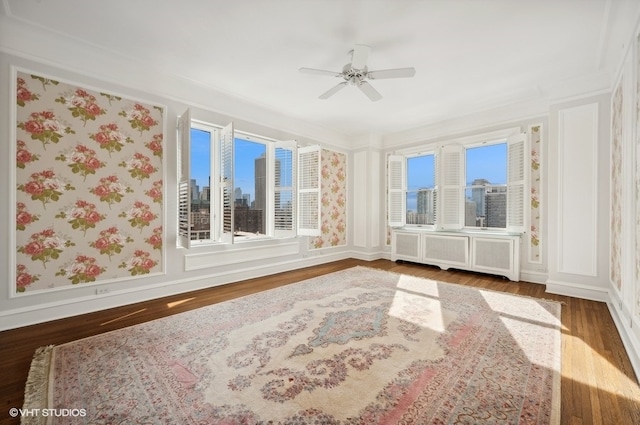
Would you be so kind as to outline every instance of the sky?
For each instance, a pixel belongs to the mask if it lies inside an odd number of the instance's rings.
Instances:
[[[239,138],[235,138],[235,152],[234,189],[238,187],[242,189],[243,194],[250,194],[251,201],[255,200],[255,164],[254,160],[259,157],[265,152],[265,148],[263,144],[247,141]],[[200,190],[209,185],[210,165],[210,133],[202,130],[191,129],[191,178],[195,180]]]

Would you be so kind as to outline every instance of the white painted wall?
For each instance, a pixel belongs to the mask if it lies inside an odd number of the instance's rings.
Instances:
[[[550,114],[550,134],[548,162],[549,176],[549,209],[548,213],[549,231],[549,275],[546,283],[548,292],[577,296],[602,301],[607,299],[609,269],[609,192],[610,96],[605,94],[553,105]]]

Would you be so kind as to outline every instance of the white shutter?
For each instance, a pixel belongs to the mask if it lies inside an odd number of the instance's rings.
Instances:
[[[526,202],[526,167],[528,163],[528,154],[526,133],[521,133],[508,137],[507,143],[507,230],[514,232],[525,232],[526,212],[525,204]]]
[[[297,231],[298,235],[317,236],[321,235],[321,213],[320,209],[321,205],[321,189],[320,185],[321,169],[320,171],[321,163],[320,159],[321,152],[319,146],[310,146],[298,149],[298,177],[297,182],[298,186]]]
[[[464,224],[464,151],[461,145],[454,144],[442,146],[437,157],[437,203],[437,225],[438,229],[447,230],[458,230],[462,228]]]
[[[177,119],[178,153],[177,151],[178,161],[178,173],[179,177],[178,188],[179,212],[178,217],[178,236],[180,245],[187,248],[191,246],[191,210],[190,212],[191,198],[190,169],[190,141],[191,123],[190,110],[188,109]]]
[[[296,233],[296,228],[294,220],[295,190],[294,179],[295,181],[295,169],[296,141],[279,141],[275,143],[274,168],[274,237],[293,237]]]
[[[233,243],[234,223],[234,185],[233,178],[234,174],[233,170],[234,164],[234,136],[233,123],[230,123],[220,131],[220,141],[219,145],[220,157],[220,190],[222,226],[222,232],[220,236],[220,242]]]
[[[388,225],[391,227],[403,227],[406,223],[406,160],[404,156],[390,155],[388,159],[388,181],[387,185],[388,189]]]

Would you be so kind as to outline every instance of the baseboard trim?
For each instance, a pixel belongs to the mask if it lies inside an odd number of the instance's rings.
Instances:
[[[521,270],[520,275],[520,281],[529,282],[529,283],[546,284],[548,278],[548,274],[546,273],[528,270]]]
[[[607,290],[603,288],[597,288],[590,286],[568,282],[554,280],[552,279],[547,279],[545,283],[546,287],[546,292],[552,294],[568,296],[606,303],[610,300],[609,294]]]
[[[610,300],[607,305],[615,325],[619,333],[627,354],[629,358],[636,377],[636,382],[640,384],[640,341],[637,336],[633,331],[631,320],[623,320],[623,316],[619,310],[615,305],[615,303]],[[640,327],[640,323],[635,321],[634,325]],[[627,322],[629,326],[626,325]]]
[[[227,271],[209,274],[187,279],[181,279],[121,290],[115,290],[100,296],[89,296],[41,304],[33,306],[1,311],[0,316],[1,320],[0,331],[8,330],[89,313],[155,299],[223,285],[235,282],[279,273],[346,259],[353,258],[353,253],[349,251],[332,252],[326,251],[310,253],[306,258],[280,261],[274,264],[245,268],[241,271]]]

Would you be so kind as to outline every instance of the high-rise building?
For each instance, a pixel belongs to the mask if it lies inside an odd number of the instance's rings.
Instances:
[[[430,188],[428,189],[419,189],[417,193],[417,211],[416,224],[433,224],[435,217],[435,194],[434,189]]]
[[[200,200],[206,201],[210,201],[211,198],[210,193],[210,188],[209,186],[205,186],[202,191],[200,195]]]
[[[475,202],[471,199],[465,199],[465,226],[475,227],[478,226],[477,207]]]
[[[505,228],[506,226],[507,200],[506,186],[488,186],[486,196],[486,227]]]
[[[481,187],[473,187],[471,190],[471,198],[476,204],[476,217],[485,217],[486,212],[485,197],[487,191],[486,186],[490,185],[489,181],[485,179],[476,179],[472,182],[472,186],[483,186]]]
[[[199,187],[196,182],[196,179],[190,179],[191,200],[199,200],[200,196]]]

